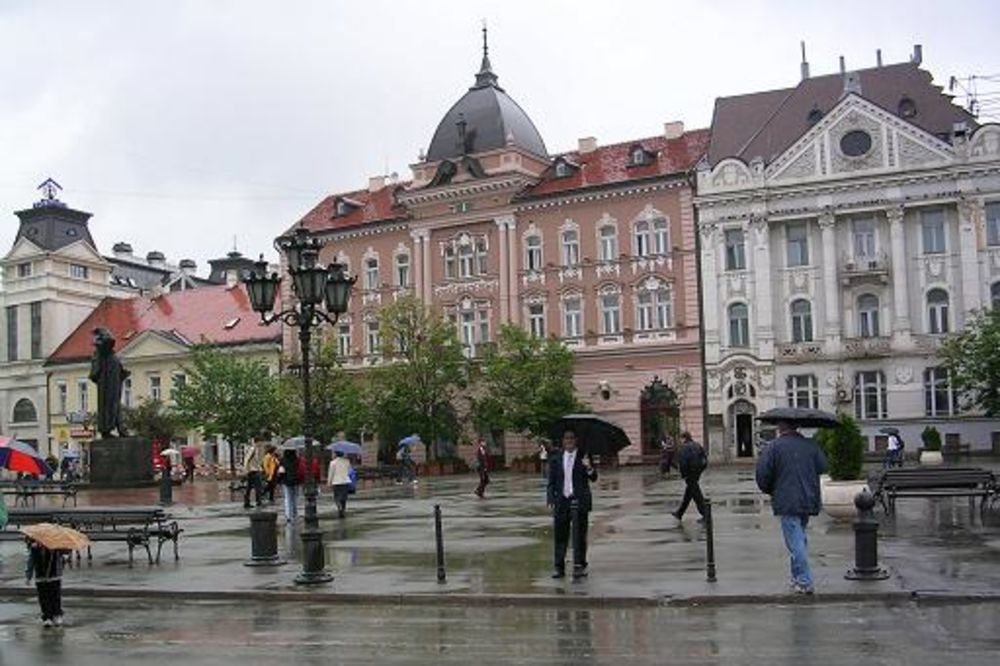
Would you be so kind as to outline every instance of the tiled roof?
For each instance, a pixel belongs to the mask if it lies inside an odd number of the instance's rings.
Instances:
[[[523,199],[527,199],[589,188],[616,184],[659,176],[684,173],[692,169],[707,150],[710,132],[706,129],[688,131],[673,140],[658,136],[598,147],[592,152],[582,153],[575,151],[556,156],[554,163],[562,158],[573,167],[571,175],[557,178],[552,167],[548,169],[539,183],[529,187],[519,196]],[[632,148],[642,146],[651,156],[648,164],[641,166],[630,166]]]
[[[397,190],[405,184],[396,183],[384,187],[374,192],[363,190],[331,195],[324,199],[301,219],[295,226],[303,225],[312,232],[327,231],[353,227],[383,221],[407,219],[406,209],[397,203],[395,195]],[[335,216],[337,200],[345,199],[353,208],[346,215]]]
[[[179,341],[225,345],[281,341],[280,325],[259,326],[259,314],[252,311],[245,287],[241,284],[233,287],[221,285],[168,293],[157,297],[116,298],[110,297],[104,298],[91,313],[59,346],[47,360],[48,364],[75,362],[89,358],[93,351],[93,329],[100,327],[107,328],[116,338],[116,350],[120,350],[138,335],[146,331],[157,331]]]
[[[708,157],[712,167],[726,157],[738,157],[748,162],[759,156],[769,163],[787,149],[810,128],[809,115],[814,108],[826,114],[840,101],[844,87],[844,76],[837,73],[806,79],[793,88],[718,98],[715,104]],[[964,110],[951,102],[951,97],[942,93],[941,87],[933,85],[931,75],[914,63],[907,62],[856,71],[861,82],[861,97],[897,115],[900,101],[906,96],[913,101],[917,110],[916,115],[906,120],[929,133],[949,141],[954,123],[967,122],[970,130],[977,126],[975,119]]]

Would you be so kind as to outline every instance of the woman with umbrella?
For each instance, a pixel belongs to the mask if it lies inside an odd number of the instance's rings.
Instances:
[[[293,522],[297,514],[298,487],[306,480],[306,469],[303,457],[299,456],[294,445],[289,445],[287,441],[282,456],[279,471],[284,489],[284,509],[286,522]]]
[[[345,518],[346,504],[350,492],[352,467],[346,455],[360,455],[361,447],[355,443],[343,441],[339,441],[332,444],[329,448],[335,454],[329,465],[328,472],[328,482],[332,489],[338,512],[338,518]]]
[[[63,612],[61,602],[61,583],[64,559],[70,551],[86,548],[91,543],[85,535],[73,529],[49,523],[41,523],[22,528],[29,551],[25,574],[28,584],[34,578],[41,612],[43,627],[61,626],[63,622]]]

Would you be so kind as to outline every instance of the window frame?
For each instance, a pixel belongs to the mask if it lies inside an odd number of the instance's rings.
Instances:
[[[852,247],[854,259],[859,262],[873,260],[877,255],[877,235],[875,219],[873,216],[861,216],[852,219]]]
[[[791,324],[791,339],[793,343],[814,342],[814,330],[812,312],[812,302],[804,298],[799,298],[792,301],[789,305],[789,309]],[[796,313],[796,306],[800,304],[804,305],[804,310]]]
[[[932,335],[943,335],[949,333],[950,329],[950,324],[949,320],[950,312],[950,297],[947,291],[939,287],[935,287],[928,290],[925,297],[927,315],[928,333]],[[931,301],[932,295],[943,294],[945,299]]]
[[[925,416],[931,417],[954,416],[959,412],[958,402],[958,394],[955,390],[950,375],[943,366],[926,367],[923,374],[924,384]],[[940,405],[943,399],[944,405]]]
[[[880,320],[881,301],[877,294],[865,293],[858,296],[856,303],[858,316],[858,336],[861,338],[876,338],[881,337]],[[866,308],[863,304],[864,299],[874,299],[874,308]]]
[[[786,377],[786,398],[789,407],[802,407],[814,409],[818,409],[819,405],[818,384],[818,380],[814,374],[802,374],[798,375],[790,375]],[[803,396],[806,402],[803,404]]]
[[[651,243],[652,239],[650,222],[646,220],[637,220],[633,226],[633,232],[635,252],[635,257],[645,257],[651,255]]]
[[[809,250],[809,228],[807,222],[790,223],[785,225],[786,241],[786,265],[790,267],[810,266]],[[793,233],[796,235],[793,239]],[[797,235],[801,232],[801,236]]]
[[[33,264],[30,260],[26,262],[22,262],[17,264],[16,271],[16,276],[19,278],[28,278],[32,276],[33,272]]]
[[[29,309],[30,337],[30,355],[31,359],[36,360],[43,358],[43,354],[42,350],[43,344],[43,305],[41,301],[30,302]]]
[[[1000,201],[987,202],[984,207],[984,217],[986,229],[986,242],[988,247],[996,247],[1000,246]]]
[[[544,266],[544,261],[541,236],[537,234],[532,234],[525,237],[525,270],[532,272],[538,272],[542,270]]]
[[[162,402],[162,377],[158,374],[148,374],[149,395],[151,400]]]
[[[727,320],[729,332],[729,346],[732,348],[750,348],[749,318],[750,314],[748,303],[739,301],[730,304],[727,308]],[[741,308],[744,316],[736,316],[735,312],[737,308]]]
[[[562,300],[563,318],[563,329],[564,337],[569,338],[578,338],[582,336],[582,319],[583,307],[582,298],[578,296],[572,296]],[[575,304],[575,308],[571,309],[569,304]]]
[[[83,264],[71,263],[69,265],[69,277],[76,279],[85,280],[89,279],[89,268]]]
[[[657,217],[652,220],[650,230],[652,243],[651,246],[652,254],[662,256],[670,253],[670,232],[668,220],[664,217]]]
[[[882,420],[888,418],[887,401],[887,385],[885,375],[881,369],[855,372],[854,398],[856,418],[860,420]],[[870,409],[869,400],[874,400],[874,410]],[[874,411],[874,416],[870,413]]]
[[[530,303],[527,308],[527,315],[528,331],[531,336],[538,339],[545,339],[545,303]]]
[[[394,258],[394,264],[396,283],[398,287],[405,288],[410,286],[410,270],[411,266],[410,259],[410,254],[406,252],[398,252]]]
[[[380,352],[381,338],[380,323],[376,320],[366,322],[365,330],[366,336],[365,335],[366,355],[371,356],[375,356]]]
[[[351,324],[346,322],[340,322],[337,328],[337,353],[340,358],[349,358],[351,349]]]
[[[580,234],[578,229],[564,229],[560,234],[561,253],[562,263],[563,267],[574,267],[580,265]]]
[[[617,293],[600,294],[601,316],[601,324],[602,334],[607,335],[617,335],[622,332],[621,321],[621,295]],[[615,300],[613,305],[609,305],[609,299]]]
[[[940,208],[920,210],[922,249],[922,254],[929,255],[945,254],[947,252],[946,223],[944,210]]]
[[[747,270],[746,251],[745,247],[746,243],[745,233],[743,229],[726,229],[723,234],[724,260],[725,271],[729,272]],[[731,240],[738,238],[739,243],[732,243]]]
[[[611,262],[616,260],[618,256],[617,230],[615,226],[610,224],[605,224],[598,228],[598,237],[600,257],[600,261],[605,262]],[[604,231],[611,231],[607,236]]]
[[[56,395],[58,408],[56,414],[66,415],[69,411],[68,406],[68,385],[65,381],[61,380],[56,382]]]
[[[380,283],[380,269],[378,257],[370,257],[365,259],[365,291],[378,291]]]
[[[77,400],[79,407],[79,411],[89,413],[89,379],[77,379]]]

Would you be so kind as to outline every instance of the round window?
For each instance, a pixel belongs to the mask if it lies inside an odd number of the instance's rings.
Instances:
[[[870,135],[866,132],[862,130],[852,130],[843,135],[840,141],[840,148],[844,155],[855,157],[859,157],[868,153],[872,145],[872,140]]]

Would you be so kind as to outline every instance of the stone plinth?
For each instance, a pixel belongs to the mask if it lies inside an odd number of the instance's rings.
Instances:
[[[94,439],[90,445],[90,483],[94,486],[114,486],[121,487],[147,485],[154,483],[152,445],[151,441],[140,437]]]

